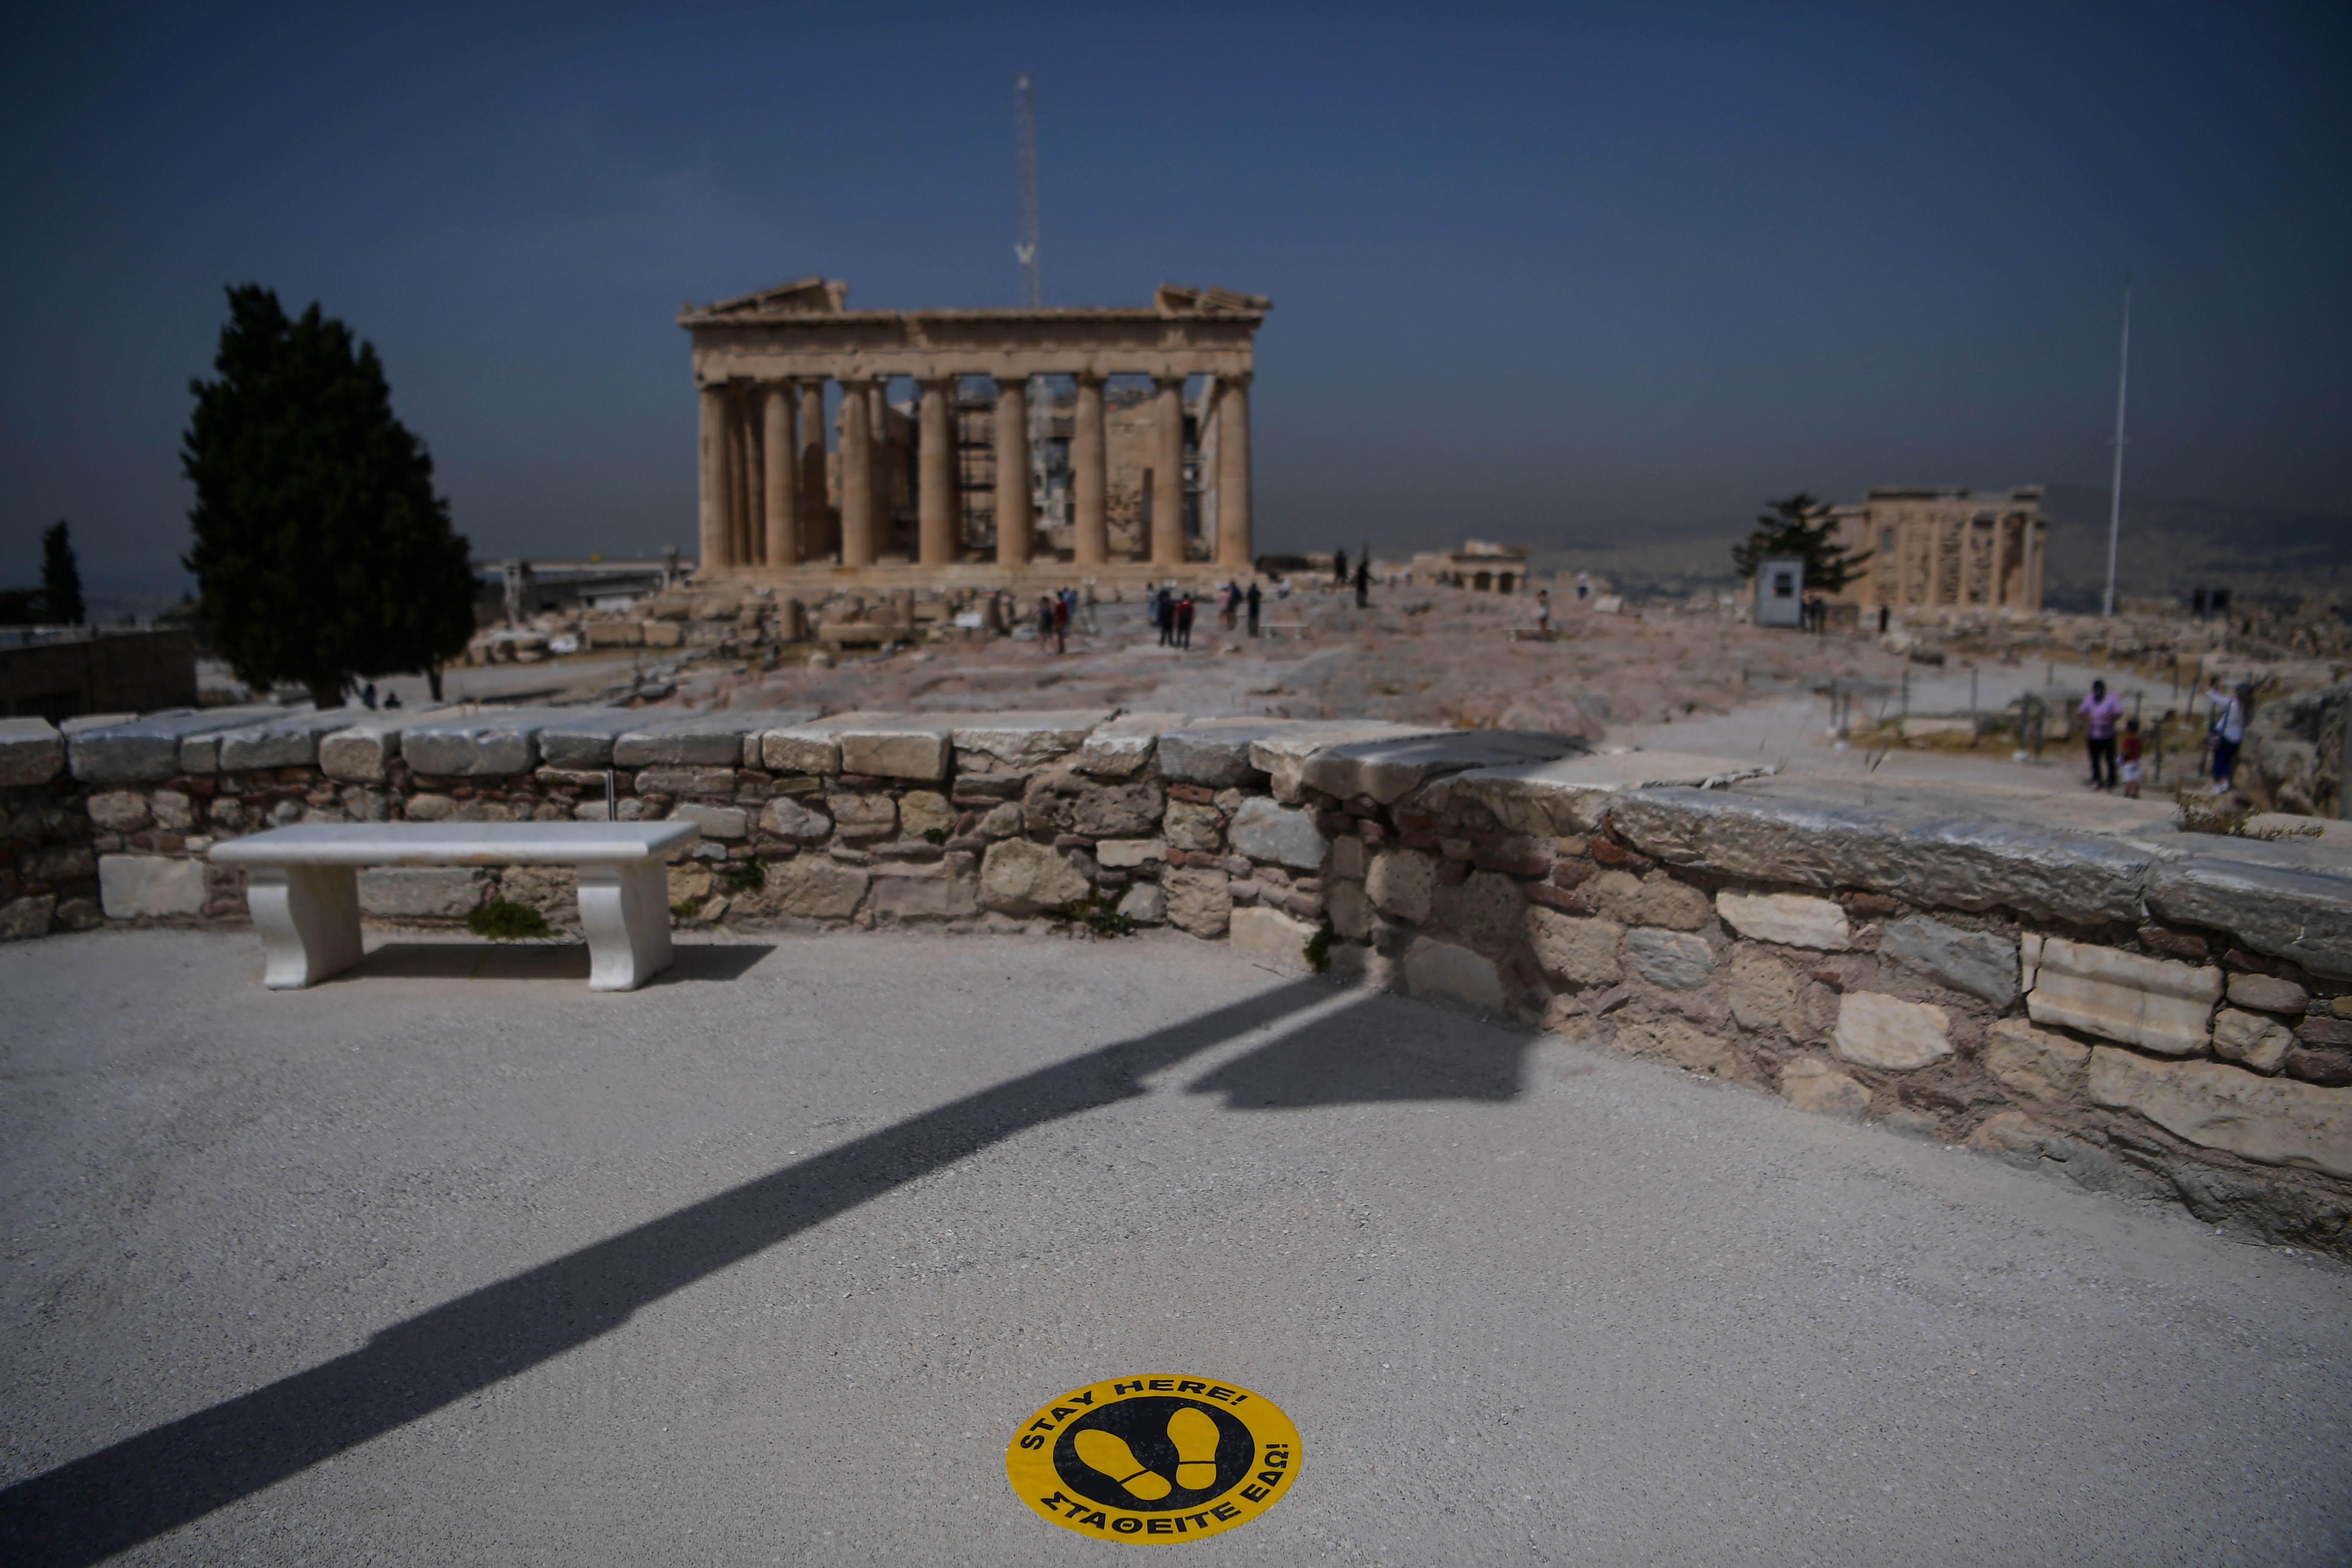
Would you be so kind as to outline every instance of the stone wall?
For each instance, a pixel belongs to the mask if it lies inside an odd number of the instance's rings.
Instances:
[[[60,735],[34,721],[0,728],[0,931],[19,937],[105,923],[241,921],[239,878],[203,858],[218,839],[297,821],[693,818],[703,834],[669,870],[681,925],[778,928],[949,926],[1052,932],[1118,914],[1221,941],[1273,967],[1305,968],[1313,951],[1336,973],[1586,1037],[1755,1088],[1811,1112],[1882,1121],[2110,1191],[2184,1202],[2200,1218],[2352,1256],[2352,867],[2319,845],[2184,837],[2134,841],[1988,820],[1916,795],[1865,805],[1703,757],[1591,754],[1558,735],[1363,723],[1076,712],[945,716],[564,709],[389,714],[251,710],[167,714]],[[363,907],[384,920],[445,923],[497,897],[574,922],[570,872],[538,868],[367,872]]]

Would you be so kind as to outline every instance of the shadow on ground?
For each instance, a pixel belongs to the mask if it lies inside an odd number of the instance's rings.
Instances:
[[[360,963],[325,982],[331,985],[363,979],[437,979],[586,982],[590,970],[589,952],[583,942],[479,943],[468,942],[391,942],[368,953]],[[697,982],[738,980],[777,950],[772,943],[715,943],[676,946],[674,964],[648,983],[653,986]]]
[[[917,1115],[423,1312],[378,1332],[364,1348],[111,1446],[0,1491],[0,1554],[12,1563],[90,1563],[144,1542],[618,1328],[641,1308],[910,1182],[1026,1131],[1148,1093],[1143,1078],[1333,998],[1327,984],[1303,980],[1177,1025],[1089,1051]],[[1295,1108],[1403,1099],[1508,1100],[1518,1094],[1528,1036],[1509,1036],[1384,995],[1367,995],[1208,1075],[1191,1087],[1241,1109]],[[484,950],[467,944],[413,944],[382,950],[355,973],[474,973]],[[674,978],[726,978],[774,950],[749,945],[682,947]],[[585,973],[584,949],[492,948],[530,979]]]
[[[1526,1053],[1533,1038],[1491,1027],[1470,1029],[1456,1016],[1445,1020],[1454,1026],[1433,1035],[1422,1007],[1390,1000],[1370,1000],[1317,1019],[1208,1073],[1189,1086],[1192,1094],[1223,1095],[1224,1110],[1299,1109],[1338,1104],[1441,1099],[1507,1101],[1522,1092]]]

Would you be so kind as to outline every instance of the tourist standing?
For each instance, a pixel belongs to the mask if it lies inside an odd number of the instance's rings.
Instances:
[[[2126,798],[2138,798],[2140,795],[2143,741],[2139,719],[2134,718],[2127,722],[2120,742],[2122,793]]]
[[[1037,624],[1042,651],[1057,653],[1061,651],[1058,631],[1059,620],[1056,599],[1050,595],[1042,595],[1038,601]]]
[[[1168,588],[1163,585],[1152,589],[1155,610],[1155,623],[1159,628],[1159,644],[1162,647],[1173,647],[1175,640],[1175,631],[1172,595]]]
[[[1187,589],[1178,600],[1175,608],[1177,647],[1188,650],[1195,611],[1194,601]]]
[[[1254,638],[1260,636],[1260,622],[1263,595],[1259,585],[1254,578],[1246,592],[1245,599],[1248,636]]]
[[[2116,731],[2123,709],[2119,698],[2110,694],[2103,679],[2094,680],[2091,694],[2080,704],[2079,712],[2084,720],[2090,771],[2089,786],[2112,790],[2116,784]]]
[[[2252,686],[2244,682],[2232,692],[2225,694],[2216,682],[2210,689],[2213,715],[2212,782],[2208,793],[2214,795],[2226,795],[2232,786],[2235,762],[2241,747],[2252,708]]]
[[[1536,624],[1538,636],[1548,638],[1549,630],[1550,608],[1548,590],[1538,590],[1536,605]]]
[[[1590,597],[1593,584],[1589,572],[1579,572],[1576,586],[1576,597],[1580,604]]]
[[[1349,583],[1349,558],[1347,552],[1342,549],[1335,552],[1334,584],[1344,587]]]
[[[1355,570],[1354,585],[1357,606],[1363,609],[1369,606],[1369,595],[1370,578],[1368,556],[1360,556]]]

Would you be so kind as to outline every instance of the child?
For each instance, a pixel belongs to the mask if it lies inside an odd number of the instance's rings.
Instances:
[[[2127,721],[2119,747],[2121,762],[2122,793],[2126,798],[2138,798],[2140,792],[2141,758],[2144,751],[2139,720],[2134,719]]]

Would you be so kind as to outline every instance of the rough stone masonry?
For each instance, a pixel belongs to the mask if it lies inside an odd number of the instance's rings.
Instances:
[[[241,882],[205,856],[221,839],[297,821],[693,819],[701,836],[669,868],[674,913],[688,924],[797,929],[932,926],[1082,932],[1108,912],[1221,942],[1276,968],[1307,967],[1584,1037],[1779,1095],[1797,1107],[1959,1143],[2104,1191],[2183,1203],[2201,1219],[2352,1256],[2352,866],[2318,846],[2188,837],[2158,845],[1949,816],[1918,805],[1834,805],[1717,759],[1638,752],[1598,757],[1559,735],[1334,721],[1200,719],[1094,710],[978,715],[517,708],[394,714],[239,709],[50,728],[37,720],[0,725],[0,937],[26,938],[102,924],[242,921]],[[452,923],[494,898],[573,920],[572,874],[561,868],[376,870],[362,878],[363,910],[382,921]]]

